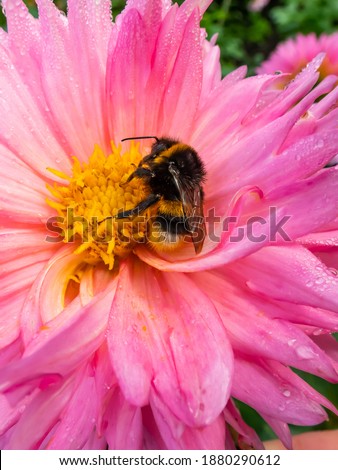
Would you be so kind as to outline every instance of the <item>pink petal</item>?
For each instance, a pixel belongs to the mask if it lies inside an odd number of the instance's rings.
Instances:
[[[111,38],[109,52],[107,76],[107,88],[109,95],[110,117],[111,115],[110,131],[117,141],[127,136],[153,134],[179,135],[182,140],[186,139],[196,111],[200,94],[201,76],[202,72],[199,22],[199,13],[195,11],[184,15],[174,7],[169,11],[156,37],[159,22],[154,20],[161,14],[155,1],[150,16],[142,16],[138,10],[129,8],[121,15],[117,40],[115,32]],[[186,57],[189,57],[189,64],[194,63],[193,67],[187,66]],[[130,71],[127,77],[124,72],[126,68]],[[162,47],[155,47],[158,42]],[[200,80],[195,78],[200,74]],[[124,54],[128,49],[129,55]],[[160,83],[158,77],[162,77]]]
[[[233,135],[238,131],[244,118],[253,107],[258,100],[260,95],[267,86],[276,79],[275,77],[261,76],[242,79],[246,69],[240,68],[224,78],[221,83],[210,92],[208,99],[203,102],[200,108],[194,124],[194,130],[191,141],[192,145],[194,145],[207,165],[208,175],[208,179],[211,182],[214,178],[218,178],[218,172],[223,170],[220,169],[220,161],[224,162],[226,155],[220,159],[220,154],[224,154],[224,149],[230,146],[232,140],[236,140]],[[208,185],[208,180],[206,184],[206,195],[210,191],[214,192],[215,188],[213,184]]]
[[[33,98],[36,94],[37,83],[33,93],[14,65],[8,51],[1,45],[0,50],[0,88],[3,97],[2,104],[2,112],[0,116],[0,124],[1,144],[24,162],[29,167],[35,170],[37,175],[47,175],[46,168],[55,166],[55,162],[64,170],[69,168],[69,160],[53,126],[46,118],[46,103],[38,104]],[[36,70],[35,62],[31,67]]]
[[[106,102],[106,96],[105,79],[109,37],[112,29],[111,16],[111,0],[105,0],[98,2],[94,2],[91,0],[68,0],[68,14],[70,43],[76,45],[76,50],[72,51],[75,57],[74,64],[78,73],[81,78],[81,86],[83,91],[81,99],[81,104],[84,110],[85,117],[91,119],[91,125],[87,127],[86,132],[89,133],[93,143],[106,143],[110,142],[111,136],[109,136],[107,124],[108,120]],[[95,93],[88,93],[87,90],[95,90]],[[84,51],[79,54],[79,48]]]
[[[292,449],[292,436],[288,425],[284,422],[283,421],[272,418],[261,413],[261,415],[263,418],[269,425],[275,433],[282,443],[287,449]]]
[[[32,284],[39,273],[43,268],[53,252],[46,250],[31,254],[28,248],[22,250],[17,246],[10,251],[10,247],[14,240],[20,242],[22,238],[7,232],[5,236],[3,231],[1,238],[3,242],[2,248],[8,247],[8,252],[1,254],[5,262],[2,266],[0,302],[0,346],[2,348],[12,343],[20,334],[20,316],[22,309],[30,290]]]
[[[65,146],[70,150],[67,154],[74,154],[80,158],[87,158],[92,152],[94,143],[97,143],[107,150],[109,146],[109,142],[105,140],[104,128],[99,130],[96,121],[103,122],[104,116],[100,115],[100,110],[97,106],[103,105],[103,94],[105,79],[105,70],[101,55],[101,63],[97,52],[93,53],[93,43],[102,47],[102,55],[107,46],[103,44],[108,41],[108,27],[109,17],[103,14],[107,9],[107,2],[100,2],[100,5],[92,5],[91,10],[94,14],[88,19],[84,12],[75,12],[73,8],[69,20],[48,0],[38,0],[39,20],[42,48],[40,60],[41,78],[46,103],[49,108],[52,122]],[[88,55],[87,49],[89,30],[85,24],[86,20],[99,26],[94,29],[90,28],[92,54]],[[88,86],[93,82],[97,86],[95,94],[90,93]],[[72,22],[75,16],[80,23],[75,26]],[[67,74],[67,80],[63,79]],[[90,75],[95,74],[95,78]]]
[[[338,377],[329,359],[325,354],[301,329],[289,322],[284,322],[277,319],[272,319],[273,313],[277,308],[266,300],[261,301],[250,294],[219,277],[219,273],[203,273],[193,275],[194,280],[213,300],[227,330],[231,344],[235,351],[238,351],[259,357],[271,358],[314,374],[319,375],[328,380],[337,381]],[[252,341],[253,337],[257,340]]]
[[[25,350],[24,356],[19,361],[13,362],[3,369],[1,380],[1,390],[7,389],[13,386],[46,374],[59,374],[64,376],[78,367],[93,354],[103,341],[107,325],[108,315],[115,292],[116,283],[113,283],[110,291],[99,294],[92,302],[83,307],[78,298],[71,303],[56,317],[44,325],[39,332],[31,341]]]
[[[13,228],[14,227],[0,229],[0,247],[1,263],[4,264],[15,259],[19,256],[24,257],[34,253],[45,251],[53,251],[52,245],[45,242],[46,234],[44,230],[41,230],[34,226],[25,226],[27,227]]]
[[[199,107],[203,106],[204,102],[208,101],[210,94],[215,87],[220,83],[221,79],[220,52],[219,46],[214,46],[218,35],[214,35],[211,39],[210,42],[206,40],[203,43],[203,58],[202,63],[203,67],[202,82],[202,86]]]
[[[251,427],[246,424],[241,415],[233,400],[229,400],[225,409],[223,413],[226,421],[229,426],[238,433],[237,441],[241,448],[246,449],[247,447],[255,449],[263,449],[263,445],[261,441],[256,433]]]
[[[164,275],[140,263],[136,259],[127,265],[120,277],[109,325],[108,343],[114,369],[125,397],[133,404],[143,407],[148,401],[151,383],[171,411],[189,425],[202,425],[212,422],[219,414],[227,401],[232,371],[232,356],[223,327],[210,300],[184,274]]]
[[[278,155],[282,146],[290,131],[296,123],[307,110],[312,102],[323,93],[331,90],[332,83],[328,89],[320,85],[310,92],[298,103],[287,112],[274,120],[270,117],[265,126],[261,125],[250,132],[250,130],[244,127],[242,131],[243,135],[238,137],[237,141],[227,149],[226,156],[226,166],[222,158],[215,161],[215,165],[209,170],[208,175],[210,181],[212,181],[212,187],[207,193],[210,198],[222,197],[226,193],[233,193],[238,190],[240,186],[254,184],[260,186],[264,191],[268,191],[274,188],[274,182],[270,185],[266,178],[265,165],[270,166],[270,164],[277,166],[281,159],[278,160]],[[293,161],[297,159],[297,154],[290,152],[285,155],[285,159]],[[328,149],[328,154],[334,156],[334,149]],[[227,181],[226,185],[223,184],[225,177]],[[306,151],[311,153],[311,149]],[[231,174],[231,179],[227,176]],[[270,176],[271,170],[268,171]]]
[[[106,413],[104,417],[104,422],[106,422],[105,436],[110,450],[123,449],[127,450],[142,449],[142,444],[143,431],[141,409],[132,405],[126,401],[118,388],[116,388],[110,399]]]
[[[56,317],[64,309],[65,299],[65,292],[70,275],[74,274],[83,261],[84,255],[74,255],[74,244],[68,244],[57,251],[48,261],[35,279],[31,287],[31,294],[27,299],[23,307],[21,314],[21,324],[23,339],[26,345],[35,337],[42,325]]]
[[[20,337],[19,337],[8,345],[0,349],[0,366],[1,368],[11,362],[20,358],[22,354],[22,342]]]
[[[315,256],[304,248],[295,245],[291,247],[267,247],[260,252],[252,255],[242,262],[242,270],[248,280],[248,285],[253,291],[265,296],[266,295],[277,300],[285,301],[317,307],[335,311],[338,312],[338,301],[337,297],[338,287],[338,281],[335,275]]]
[[[202,49],[198,42],[200,37],[200,29],[199,25],[200,17],[198,10],[194,10],[186,24],[182,39],[171,74],[163,101],[163,128],[168,135],[179,136],[183,141],[187,140],[191,133],[194,118],[196,113],[201,91],[202,73]]]
[[[203,449],[207,450],[216,449],[224,449],[225,437],[225,423],[222,415],[218,416],[215,421],[207,426],[199,428],[188,427],[182,424],[171,412],[161,400],[156,393],[152,393],[151,398],[151,406],[156,423],[167,448],[175,450],[184,449]]]
[[[262,362],[253,362],[236,357],[235,362],[235,366],[234,381],[232,391],[232,395],[236,398],[248,404],[259,412],[271,417],[288,423],[302,425],[312,425],[317,424],[325,420],[327,416],[325,412],[319,404],[324,402],[327,407],[327,401],[287,368],[275,362],[270,365]]]
[[[42,229],[42,223],[50,217],[52,211],[45,201],[48,192],[46,188],[46,181],[42,179],[25,163],[15,156],[11,150],[0,144],[0,151],[3,158],[0,170],[0,183],[3,190],[0,195],[0,219],[3,225],[18,222],[26,224],[34,224],[39,226],[38,230]],[[45,237],[41,237],[41,242],[44,242]]]
[[[102,435],[104,433],[102,419],[109,403],[110,398],[117,384],[116,378],[110,362],[108,349],[106,341],[101,344],[101,345],[95,354],[94,362],[95,366],[95,382],[97,398],[99,403],[96,424],[98,434]]]
[[[38,387],[36,388],[32,387],[31,384],[25,387],[17,388],[8,393],[0,395],[0,405],[1,419],[0,430],[1,434],[5,433],[9,429],[20,419],[22,414],[33,399],[37,396],[40,391]]]
[[[73,392],[60,417],[60,421],[57,425],[56,429],[46,447],[49,449],[59,449],[63,450],[70,449],[81,449],[93,431],[98,404],[95,386],[95,380],[90,366],[87,366],[86,370],[80,371],[77,375],[77,379],[74,384]]]
[[[106,86],[108,95],[110,128],[110,134],[114,136],[115,141],[119,142],[122,138],[131,137],[137,135],[144,135],[144,116],[139,115],[139,111],[145,113],[144,101],[145,97],[143,92],[149,72],[150,54],[151,52],[147,44],[146,31],[146,27],[142,18],[138,12],[133,9],[129,9],[121,18],[120,30],[115,45],[115,36],[110,37],[113,43],[109,47],[109,53],[107,65],[107,81]],[[128,75],[124,72],[128,69]],[[128,50],[128,54],[124,53]],[[141,98],[141,102],[137,101]]]
[[[338,230],[330,230],[332,231],[327,231],[319,233],[311,233],[302,237],[300,237],[297,241],[306,247],[313,251],[319,252],[320,251],[328,251],[335,250],[338,245]]]
[[[91,433],[91,434],[87,440],[84,444],[82,448],[82,450],[106,450],[107,448],[107,443],[104,437],[102,436],[98,436],[96,432],[95,431]]]
[[[38,449],[40,444],[51,428],[55,425],[59,418],[61,412],[67,404],[72,395],[73,383],[70,379],[58,385],[48,387],[47,389],[43,390],[36,396],[23,413],[20,420],[16,424],[6,449]]]
[[[318,330],[315,330],[313,340],[331,359],[338,373],[338,352],[337,341],[334,336],[333,336],[329,334],[325,334],[323,331],[321,335]]]
[[[161,435],[152,411],[150,405],[146,405],[148,406],[142,408],[142,415],[144,432],[143,441],[143,448],[149,450],[161,450],[167,448],[165,443]]]
[[[247,119],[247,123],[252,125],[254,127],[260,127],[262,123],[266,123],[283,115],[302,99],[310,90],[312,90],[318,79],[319,75],[318,70],[326,54],[320,53],[309,62],[309,64],[302,71],[277,94],[275,99],[269,103],[267,107],[258,108],[257,112],[254,108],[251,114]],[[332,89],[334,84],[334,81],[331,76],[328,81],[320,84],[320,87]],[[312,94],[316,94],[315,89]]]

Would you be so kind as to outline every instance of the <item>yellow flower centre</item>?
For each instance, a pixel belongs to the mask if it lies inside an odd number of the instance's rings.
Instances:
[[[132,144],[128,152],[121,154],[121,148],[112,144],[112,153],[107,156],[97,144],[87,163],[81,163],[75,157],[71,176],[54,169],[48,169],[56,176],[66,181],[65,184],[56,183],[47,186],[53,197],[52,199],[47,199],[47,203],[59,213],[56,222],[64,243],[76,243],[75,254],[84,253],[86,262],[94,265],[102,261],[107,265],[109,269],[113,269],[117,259],[128,255],[133,249],[136,243],[144,241],[147,228],[147,221],[151,215],[149,209],[137,217],[129,218],[116,218],[117,214],[124,210],[129,210],[135,207],[150,193],[140,179],[136,178],[126,183],[128,178],[142,158],[138,145]]]

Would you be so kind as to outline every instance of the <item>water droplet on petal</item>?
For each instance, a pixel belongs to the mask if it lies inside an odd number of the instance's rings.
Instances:
[[[302,359],[311,359],[315,357],[315,353],[314,352],[310,347],[306,346],[298,346],[296,350],[297,355]]]

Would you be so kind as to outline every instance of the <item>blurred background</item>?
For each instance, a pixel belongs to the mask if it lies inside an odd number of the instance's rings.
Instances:
[[[220,47],[223,76],[241,65],[247,65],[249,74],[253,74],[262,61],[266,59],[279,43],[299,33],[307,34],[313,32],[319,35],[323,33],[329,34],[338,31],[338,2],[329,0],[215,0],[204,15],[202,26],[206,28],[209,38],[215,34],[219,35],[217,43]],[[274,434],[256,412],[244,404],[237,402],[243,416],[247,423],[255,429],[263,440],[273,438]],[[297,372],[309,383],[338,407],[338,385],[333,385],[311,375]],[[309,430],[338,428],[338,417],[329,411],[329,421],[317,426],[304,428],[291,426],[293,434]],[[112,0],[112,12],[114,17],[124,8],[125,0]],[[37,17],[37,8],[34,0],[24,0],[33,15]],[[53,0],[61,10],[66,11],[66,0]],[[0,26],[6,29],[6,20],[0,9]]]

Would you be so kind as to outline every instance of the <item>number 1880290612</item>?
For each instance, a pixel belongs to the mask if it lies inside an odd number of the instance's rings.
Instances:
[[[214,455],[216,454],[206,455],[202,456],[203,465],[240,465],[238,466],[247,465],[249,466],[254,465],[272,465],[270,466],[280,465],[280,455],[268,455],[246,454],[242,454],[222,454]]]

